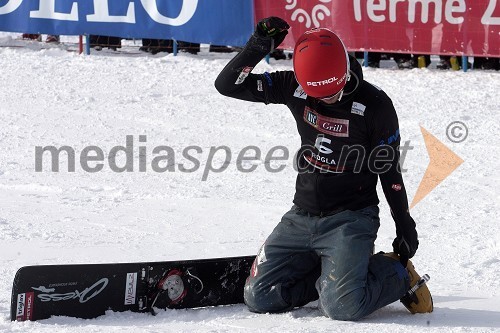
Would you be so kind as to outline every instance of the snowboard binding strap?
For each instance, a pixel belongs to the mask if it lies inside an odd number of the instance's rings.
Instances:
[[[407,292],[400,300],[403,304],[409,304],[414,303],[418,305],[419,301],[415,293],[420,287],[424,285],[430,280],[430,276],[428,274],[424,274],[416,284],[410,289]]]

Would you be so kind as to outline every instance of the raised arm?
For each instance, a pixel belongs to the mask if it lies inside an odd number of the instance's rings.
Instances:
[[[258,75],[250,74],[254,67],[269,53],[282,43],[288,32],[289,25],[283,19],[276,17],[270,17],[260,21],[257,25],[254,33],[250,38],[243,50],[236,55],[225,67],[218,76],[215,82],[216,89],[223,95],[244,100],[260,102],[267,102],[265,93],[261,87],[265,80],[271,79],[265,77],[268,73]],[[257,80],[262,80],[259,87]]]

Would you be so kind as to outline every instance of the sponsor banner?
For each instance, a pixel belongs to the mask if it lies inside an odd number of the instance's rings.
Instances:
[[[336,32],[343,40],[350,51],[361,51],[400,52],[418,54],[440,54],[478,56],[500,56],[500,0],[380,0],[376,1],[358,0],[291,0],[255,0],[256,21],[269,16],[280,16],[292,26],[282,46],[289,49],[293,48],[295,41],[304,31],[317,27],[327,27]]]
[[[6,31],[26,33],[38,33],[62,35],[79,35],[88,34],[114,36],[129,38],[145,38],[174,39],[182,41],[222,45],[241,46],[245,44],[254,29],[253,16],[253,0],[125,0],[121,1],[101,0],[0,0],[0,31]]]

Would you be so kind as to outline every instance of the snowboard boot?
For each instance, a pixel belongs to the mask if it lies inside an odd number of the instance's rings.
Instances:
[[[400,300],[403,304],[412,314],[419,313],[429,313],[433,311],[433,302],[431,294],[426,284],[422,284],[416,291],[410,295],[409,293],[405,294]],[[413,264],[409,259],[406,268],[410,278],[410,289],[414,287],[421,279],[420,275],[416,272]],[[388,253],[384,253],[384,255],[398,261],[400,260],[399,255],[393,252]]]

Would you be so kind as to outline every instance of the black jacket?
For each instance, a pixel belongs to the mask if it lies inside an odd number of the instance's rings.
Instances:
[[[282,71],[252,75],[251,70],[265,56],[266,52],[250,42],[244,49],[229,62],[216,79],[215,86],[220,93],[227,96],[248,101],[286,105],[294,116],[302,144],[297,159],[299,170],[296,182],[295,204],[314,215],[328,215],[344,210],[356,210],[379,203],[376,190],[377,181],[379,177],[397,227],[398,237],[401,230],[408,229],[415,230],[415,223],[409,214],[406,192],[398,165],[400,136],[397,116],[391,100],[384,91],[364,80],[361,67],[355,58],[350,58],[351,78],[345,88],[343,98],[332,105],[328,105],[306,95],[296,80],[293,71]]]

